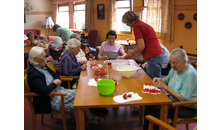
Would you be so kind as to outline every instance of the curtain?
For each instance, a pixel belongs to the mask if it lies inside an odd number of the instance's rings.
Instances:
[[[162,40],[173,40],[173,35],[174,17],[174,0],[148,0],[147,10],[147,18],[146,20],[147,24],[151,25],[155,30],[158,38]]]
[[[109,30],[113,30],[115,25],[116,20],[115,15],[116,17],[115,12],[116,12],[115,7],[116,0],[108,0],[107,3],[108,1],[107,5],[108,5],[107,11],[108,9],[107,13],[107,17],[108,15],[107,20],[107,29]]]
[[[85,8],[86,6],[85,11],[85,26],[86,32],[89,32],[90,30],[94,30],[94,24],[93,15],[93,11],[92,6],[93,0],[85,0]]]
[[[52,18],[55,25],[57,22],[58,8],[58,4],[53,4],[53,15]]]

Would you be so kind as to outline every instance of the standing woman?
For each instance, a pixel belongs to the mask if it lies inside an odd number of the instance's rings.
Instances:
[[[73,33],[70,29],[63,27],[59,26],[61,25],[55,24],[53,27],[53,31],[56,32],[56,35],[62,38],[63,42],[67,42],[68,41],[70,37]]]
[[[128,50],[128,54],[123,58],[130,58],[134,56],[141,55],[143,55],[144,61],[145,62],[147,62],[147,67],[144,68],[144,70],[152,79],[155,77],[161,77],[161,72],[162,66],[164,62],[164,55],[161,47],[159,43],[158,39],[154,30],[151,26],[141,21],[140,20],[138,15],[136,15],[133,11],[129,11],[125,13],[122,18],[122,22],[124,23],[128,26],[133,27],[134,34],[137,47],[133,50]]]

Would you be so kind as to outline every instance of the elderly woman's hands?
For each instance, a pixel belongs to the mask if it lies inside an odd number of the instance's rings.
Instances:
[[[165,89],[168,87],[162,80],[161,78],[154,77],[152,82],[154,86],[158,88]]]
[[[60,86],[61,82],[61,80],[60,79],[56,79],[52,82],[56,84],[56,86]]]
[[[81,67],[83,70],[87,68],[87,64],[83,64]]]

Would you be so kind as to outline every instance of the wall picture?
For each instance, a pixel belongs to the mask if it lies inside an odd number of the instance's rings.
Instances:
[[[97,19],[104,19],[104,4],[98,4],[97,7]]]

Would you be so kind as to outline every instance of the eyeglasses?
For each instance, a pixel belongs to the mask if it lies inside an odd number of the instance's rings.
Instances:
[[[180,63],[184,61],[178,62],[173,62],[169,61],[170,65],[174,65],[174,66],[179,64]]]

